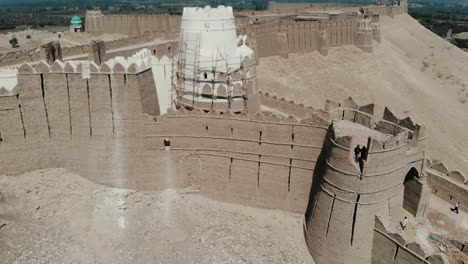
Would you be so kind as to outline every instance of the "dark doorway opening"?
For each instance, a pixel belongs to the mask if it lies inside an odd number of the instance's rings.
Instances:
[[[419,204],[421,197],[422,189],[423,185],[418,181],[419,177],[418,171],[413,167],[409,171],[405,177],[404,186],[403,208],[415,216],[417,212]]]

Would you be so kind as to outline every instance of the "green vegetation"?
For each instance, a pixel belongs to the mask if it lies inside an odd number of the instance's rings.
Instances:
[[[450,30],[452,30],[452,34],[463,32],[468,32],[468,2],[457,1],[441,2],[439,0],[425,1],[412,1],[409,11],[410,15],[416,19],[424,26],[441,37],[445,38]],[[461,48],[468,48],[468,43],[464,40],[451,39],[451,42]]]
[[[423,25],[441,37],[445,37],[448,31],[452,29],[453,33],[468,32],[468,3],[463,4],[461,3],[449,3],[451,2],[440,3],[437,1],[433,2],[421,1],[413,1],[408,12]]]
[[[9,40],[10,45],[11,43],[12,48],[16,48],[19,47],[17,38],[15,37],[11,37],[13,38]]]
[[[247,0],[243,1],[237,0],[141,0],[130,0],[126,1],[116,0],[0,0],[0,30],[11,30],[20,27],[25,27],[40,28],[46,26],[68,26],[70,22],[71,17],[78,15],[84,18],[86,10],[97,9],[103,10],[104,14],[125,14],[129,13],[152,14],[161,14],[163,13],[181,15],[184,6],[227,5],[232,5],[236,10],[255,9],[259,10],[267,8],[267,0]]]

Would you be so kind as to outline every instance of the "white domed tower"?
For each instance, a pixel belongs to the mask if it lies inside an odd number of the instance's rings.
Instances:
[[[256,105],[255,74],[255,60],[253,50],[245,45],[246,36],[237,36],[235,22],[232,7],[219,6],[215,9],[208,6],[204,8],[196,8],[190,7],[184,8],[181,25],[180,42],[175,87],[177,94],[176,106],[192,109],[196,108],[206,111],[214,109],[221,112],[229,110],[233,112],[242,112]]]

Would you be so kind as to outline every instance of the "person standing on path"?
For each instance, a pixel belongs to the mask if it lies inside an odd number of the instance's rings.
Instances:
[[[402,222],[400,222],[401,227],[403,231],[406,229],[409,222],[409,221],[406,216],[405,216]]]

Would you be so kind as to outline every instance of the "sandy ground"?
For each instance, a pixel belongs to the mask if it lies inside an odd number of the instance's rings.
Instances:
[[[360,104],[377,103],[377,114],[382,113],[386,104],[401,117],[409,115],[426,125],[429,137],[428,154],[432,159],[443,159],[451,170],[461,170],[468,176],[468,135],[467,131],[468,117],[468,54],[430,32],[408,15],[403,15],[393,18],[381,17],[382,44],[375,42],[376,47],[374,53],[368,54],[353,46],[330,48],[328,56],[322,56],[317,52],[302,54],[291,54],[287,59],[275,56],[261,59],[257,71],[259,90],[268,91],[306,105],[323,108],[326,99],[341,100],[351,96]]]
[[[401,215],[392,217],[393,221],[390,225],[389,231],[399,233],[403,235],[408,243],[417,242],[424,248],[426,253],[430,255],[441,252],[447,255],[451,263],[457,264],[468,263],[468,256],[453,246],[451,240],[456,240],[462,242],[467,241],[468,237],[468,213],[460,211],[458,215],[449,209],[454,206],[437,197],[431,195],[429,202],[429,207],[427,208],[426,217],[423,222],[417,222],[412,215],[405,210],[402,210]],[[402,232],[399,222],[406,216],[409,220],[408,228]],[[433,235],[432,239],[429,235]]]
[[[8,32],[0,35],[0,55],[5,55],[11,52],[18,52],[26,50],[33,50],[39,48],[43,44],[55,40],[60,41],[62,47],[70,47],[78,45],[82,45],[90,43],[94,40],[100,40],[109,41],[127,37],[126,35],[112,34],[105,34],[95,37],[88,33],[72,33],[68,32],[68,28],[62,28],[56,31],[44,30],[27,30],[12,32]],[[13,49],[9,41],[14,35],[18,40],[19,47]],[[29,34],[30,38],[26,38]]]
[[[302,215],[217,202],[199,195],[196,190],[186,189],[177,190],[171,189],[160,192],[142,192],[114,189],[98,185],[63,169],[52,169],[32,172],[18,176],[0,176],[0,263],[313,263],[303,239]]]

